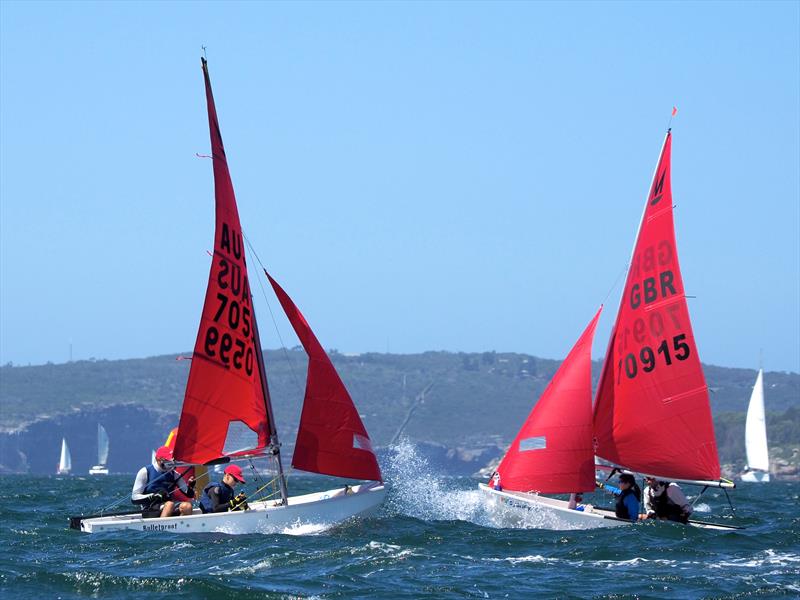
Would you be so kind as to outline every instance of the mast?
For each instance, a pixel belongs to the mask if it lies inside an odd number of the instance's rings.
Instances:
[[[596,414],[599,403],[600,394],[605,382],[607,370],[605,362],[612,354],[618,321],[619,315],[623,305],[627,280],[627,276],[620,292],[620,298],[617,313],[617,320],[614,324],[611,331],[603,365],[598,382],[593,411]],[[648,203],[646,202],[643,209],[627,265],[626,272],[630,270],[633,261],[641,230],[647,210]],[[667,141],[671,133],[671,126],[666,132],[659,155],[650,182],[654,181],[658,171]]]
[[[268,417],[269,400],[263,396],[267,389],[259,338],[253,328],[253,298],[250,288],[241,223],[220,129],[206,61],[201,58],[205,87],[213,165],[215,220],[214,247],[206,292],[191,364],[174,450],[175,458],[184,463],[205,464],[227,458],[257,454],[274,443],[274,427]]]
[[[270,440],[269,438],[269,450],[272,456],[276,459],[279,473],[279,484],[282,502],[284,506],[288,504],[288,494],[285,474],[283,469],[280,451],[280,444],[274,419],[270,395],[266,379],[263,354],[254,306],[253,304],[252,316],[253,332],[256,349],[256,357],[259,369],[260,379],[263,396],[268,419]]]

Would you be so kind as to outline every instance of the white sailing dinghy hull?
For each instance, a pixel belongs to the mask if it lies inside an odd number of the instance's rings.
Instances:
[[[770,481],[770,476],[769,472],[757,471],[749,471],[742,474],[740,478],[741,482],[756,483],[765,483]]]
[[[105,466],[101,465],[97,465],[92,467],[89,471],[90,476],[91,475],[108,475],[109,473],[108,469]]]
[[[353,486],[347,489],[343,487],[289,498],[288,506],[283,506],[273,501],[250,502],[248,510],[207,514],[203,514],[196,508],[192,515],[166,518],[142,518],[139,514],[89,518],[80,521],[80,530],[87,533],[104,533],[125,530],[183,533],[269,534],[290,532],[294,529],[303,534],[303,525],[330,527],[354,518],[366,516],[375,511],[384,500],[385,488],[383,484],[374,483]]]
[[[592,506],[588,511],[579,511],[568,508],[568,502],[535,494],[510,491],[497,491],[481,483],[478,488],[490,495],[491,500],[499,510],[506,506],[514,508],[538,512],[534,528],[539,529],[562,530],[591,529],[633,525],[634,522],[616,517],[613,511]],[[738,526],[730,526],[702,521],[690,520],[688,525],[702,529],[726,531],[743,529]],[[511,514],[500,515],[506,522],[501,525],[514,528],[514,520],[524,526],[530,521]]]
[[[490,507],[499,518],[497,524],[507,527],[514,527],[515,523],[527,524],[529,519],[520,519],[518,514],[502,510],[508,507],[536,512],[535,529],[564,530],[588,529],[615,527],[631,525],[630,521],[617,518],[611,511],[587,507],[589,510],[580,511],[567,508],[569,502],[535,494],[512,491],[497,491],[480,482],[479,488],[482,492],[488,495]]]

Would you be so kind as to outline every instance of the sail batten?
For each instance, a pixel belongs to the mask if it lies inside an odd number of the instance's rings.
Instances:
[[[671,181],[671,150],[672,134],[667,132],[639,226],[616,321],[613,326],[597,392],[594,410],[595,453],[603,459],[640,473],[655,473],[664,478],[691,480],[715,480],[721,477],[707,387],[693,334],[678,260],[674,229]]]
[[[533,408],[497,469],[503,489],[522,492],[559,493],[590,491],[595,488],[594,461],[592,437],[591,346],[601,307],[580,337]]]
[[[255,327],[255,319],[248,277],[243,235],[219,125],[206,62],[202,60],[206,94],[215,188],[215,234],[212,260],[204,305],[190,369],[174,452],[176,459],[185,463],[204,464],[225,456],[227,436],[230,430],[241,431],[241,427],[231,427],[231,423],[239,423],[253,432],[254,448],[238,448],[234,455],[251,453],[267,447],[270,441],[269,400],[261,360],[261,347]]]
[[[327,354],[319,342],[305,318],[288,295],[269,273],[265,270],[266,275],[280,303],[308,356],[308,368],[304,400],[292,463],[296,469],[340,477],[381,481],[382,477],[369,437],[350,395]]]

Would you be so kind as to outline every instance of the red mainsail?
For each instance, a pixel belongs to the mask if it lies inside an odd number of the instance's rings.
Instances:
[[[671,134],[668,131],[641,222],[616,322],[612,332],[598,389],[594,412],[594,425],[597,455],[616,464],[638,472],[675,479],[716,480],[721,476],[707,388],[691,326],[679,264],[674,232],[671,181]]]
[[[305,319],[292,300],[275,280],[264,270],[284,310],[309,358],[305,395],[292,463],[296,469],[340,477],[381,481],[382,477],[369,437],[350,396],[329,358]]]
[[[498,468],[503,489],[524,492],[565,493],[595,490],[594,456],[592,442],[591,346],[601,307],[557,371],[520,430]]]
[[[216,224],[213,257],[202,315],[193,355],[174,451],[176,459],[189,463],[202,464],[227,455],[245,453],[269,445],[269,433],[265,376],[259,369],[260,342],[255,334],[254,316],[247,270],[241,225],[218,122],[206,61],[202,60],[205,83],[215,186]]]

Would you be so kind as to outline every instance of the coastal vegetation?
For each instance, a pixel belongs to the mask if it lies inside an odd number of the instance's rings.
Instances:
[[[455,449],[508,444],[561,362],[517,353],[486,352],[478,353],[431,352],[401,355],[376,353],[346,354],[333,350],[329,351],[377,447],[389,444],[404,423],[403,434],[414,440],[435,442]],[[177,423],[190,363],[179,354],[127,360],[88,360],[59,364],[0,367],[0,426],[4,435],[25,430],[35,423],[121,407],[143,409],[161,416],[164,423]],[[744,417],[756,371],[705,365],[721,462],[740,468],[744,463]],[[800,374],[768,371],[765,375],[768,437],[773,454],[796,464],[799,458],[792,454],[800,445]],[[292,438],[297,424],[305,385],[306,355],[300,348],[265,351],[270,392],[284,439]],[[592,363],[595,386],[600,373],[601,362]]]

